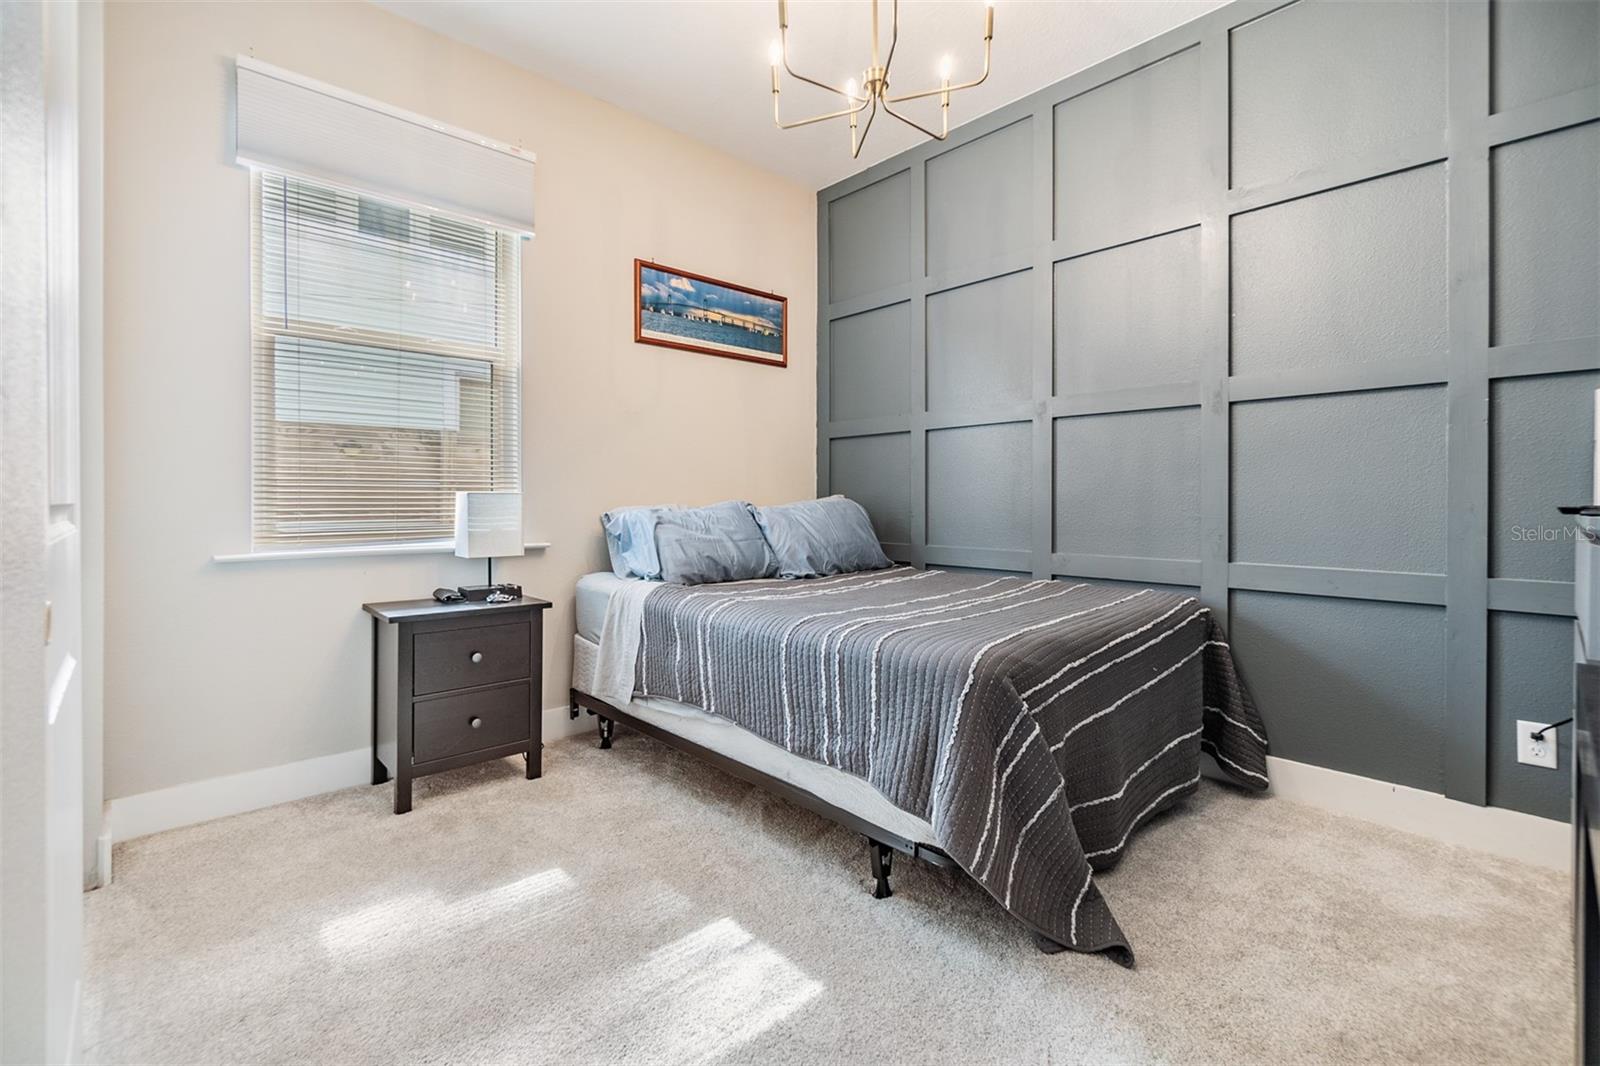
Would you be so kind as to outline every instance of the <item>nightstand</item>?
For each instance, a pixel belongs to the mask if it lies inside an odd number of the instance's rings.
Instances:
[[[541,753],[542,617],[550,602],[526,597],[509,603],[465,602],[442,604],[431,599],[363,604],[373,620],[373,785],[394,779],[394,810],[397,815],[412,810],[412,779],[514,754],[526,754],[528,779],[539,778]]]

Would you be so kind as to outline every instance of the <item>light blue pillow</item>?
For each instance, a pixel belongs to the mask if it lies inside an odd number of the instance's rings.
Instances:
[[[655,529],[657,520],[660,515],[680,508],[664,506],[643,506],[616,509],[600,515],[614,574],[620,577],[662,580],[661,564],[656,546]]]
[[[690,585],[771,577],[776,571],[774,556],[747,503],[731,501],[697,509],[673,509],[656,516],[655,539],[662,581]]]
[[[752,508],[757,522],[776,559],[778,576],[785,578],[803,578],[885,568],[893,565],[881,548],[869,517],[859,504],[841,495],[771,507]]]

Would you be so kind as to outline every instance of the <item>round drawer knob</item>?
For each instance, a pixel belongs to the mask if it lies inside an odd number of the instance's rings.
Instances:
[[[475,651],[471,653],[470,659],[474,663],[480,663],[483,659],[483,653]]]
[[[476,729],[481,728],[482,720],[478,717],[472,717],[469,722],[471,728]]]

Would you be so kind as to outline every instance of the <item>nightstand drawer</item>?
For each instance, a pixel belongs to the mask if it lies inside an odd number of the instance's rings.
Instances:
[[[417,701],[414,706],[413,763],[424,763],[527,740],[531,737],[529,683],[524,682],[497,688]]]
[[[530,627],[527,621],[506,624],[420,633],[414,639],[413,693],[421,695],[529,677],[530,659]]]

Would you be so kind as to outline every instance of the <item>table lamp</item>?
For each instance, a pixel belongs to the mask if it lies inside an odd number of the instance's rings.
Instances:
[[[522,523],[522,494],[518,492],[489,492],[461,491],[456,493],[455,522],[455,555],[462,558],[485,558],[487,584],[480,586],[461,586],[458,591],[462,599],[473,601],[516,599],[521,596],[520,587],[508,584],[495,584],[493,577],[493,557],[521,556],[524,551]]]

